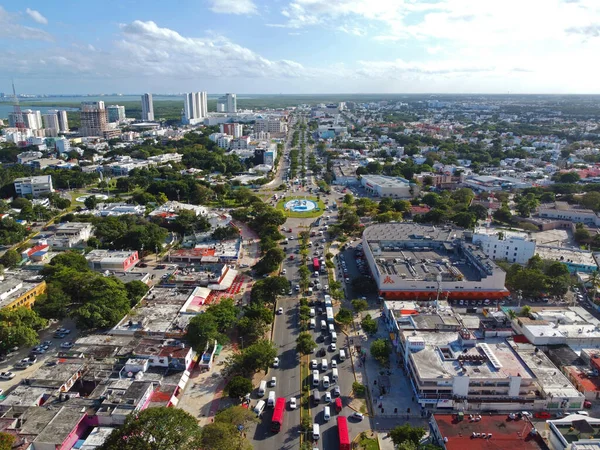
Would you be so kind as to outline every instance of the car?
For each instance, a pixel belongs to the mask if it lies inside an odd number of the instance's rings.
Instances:
[[[279,313],[277,314],[283,314],[283,308],[281,307],[279,307],[277,312]]]
[[[297,407],[297,401],[295,397],[291,397],[290,400],[289,405],[290,409],[295,410]]]
[[[148,264],[146,263],[142,263],[138,264],[139,269],[140,268],[144,268],[148,267]]]
[[[56,332],[64,334],[70,334],[72,330],[64,328],[60,328],[56,330]]]
[[[588,409],[592,407],[592,405],[591,401],[587,400],[585,400],[583,405],[584,407],[584,408]]]
[[[531,418],[532,417],[532,413],[531,413],[527,411],[522,411],[521,414],[523,417],[526,417]]]
[[[291,288],[288,292],[288,295],[293,295],[293,292]]]
[[[281,274],[285,275],[287,272],[287,271],[284,267],[281,272]]]
[[[9,371],[5,372],[0,372],[0,379],[5,380],[10,380],[15,377],[15,374],[12,372]]]
[[[300,285],[298,284],[296,284],[295,289],[296,291],[300,291]]]
[[[359,421],[362,421],[364,417],[364,415],[362,413],[358,412],[354,412],[350,417]]]
[[[326,393],[325,391],[325,395],[324,399],[325,403],[331,403],[332,399],[331,393],[327,391]]]
[[[25,369],[31,366],[31,364],[29,363],[19,362],[14,365],[15,370],[16,369],[21,369],[19,370]]]
[[[341,395],[340,388],[337,384],[335,387],[334,385],[333,394],[335,396],[339,396]]]
[[[40,345],[44,346],[48,346],[48,347],[52,345],[52,342],[48,340],[45,341],[41,343],[43,344]]]
[[[279,366],[279,358],[277,357],[275,357],[273,361],[273,366],[274,368],[278,368]]]
[[[291,260],[295,260],[293,259],[295,258],[293,254],[291,255],[290,255],[289,259]]]
[[[333,368],[337,368],[337,361],[334,359],[332,359],[331,362],[331,366],[332,370]]]
[[[552,416],[549,412],[545,411],[540,411],[542,412],[538,412],[534,413],[534,417],[540,419],[550,419]]]
[[[60,333],[55,333],[54,336],[54,338],[58,339],[62,339],[67,336],[65,335],[67,334]]]
[[[69,349],[73,347],[75,345],[71,342],[64,342],[59,346],[62,348]]]
[[[31,353],[34,354],[43,354],[47,351],[46,350],[40,347],[39,347],[32,349]]]
[[[337,350],[337,348],[336,343],[331,343],[330,345],[330,349],[332,352]]]

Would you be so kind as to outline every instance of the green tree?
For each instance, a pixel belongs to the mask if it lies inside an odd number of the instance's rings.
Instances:
[[[352,323],[353,318],[353,314],[352,313],[349,309],[342,308],[341,307],[335,317],[335,320],[340,323],[344,327]]]
[[[398,446],[405,442],[411,442],[415,447],[419,445],[420,441],[426,433],[424,428],[418,427],[414,427],[407,423],[406,424],[398,426],[394,428],[390,431],[390,436],[394,444],[394,445]]]
[[[365,396],[366,392],[366,387],[362,384],[356,381],[355,380],[352,384],[352,389],[354,393],[357,397],[362,398]]]
[[[391,343],[386,339],[376,339],[371,345],[370,350],[371,354],[380,364],[384,365],[388,364],[390,355],[392,351]]]
[[[214,317],[217,324],[217,330],[221,333],[226,333],[233,327],[237,319],[238,313],[239,312],[232,298],[225,298],[216,304],[210,305],[207,309],[205,314],[210,314]]]
[[[91,210],[95,209],[99,202],[99,201],[96,196],[92,195],[91,195],[87,197],[84,202],[85,207],[89,210]]]
[[[361,322],[361,326],[364,331],[368,334],[373,335],[377,332],[378,326],[378,325],[377,321],[372,318],[370,314],[367,314],[363,319]]]
[[[470,229],[474,227],[477,221],[477,217],[473,214],[468,212],[463,211],[453,215],[450,220],[458,226],[466,229]]]
[[[251,380],[244,377],[239,376],[235,376],[229,380],[225,387],[225,392],[232,398],[240,398],[251,392],[253,388]]]
[[[246,440],[243,437],[235,425],[222,422],[215,422],[207,425],[202,429],[201,442],[198,448],[214,450],[228,450],[232,449],[241,450],[252,450],[251,444]]]
[[[353,308],[356,313],[358,313],[367,309],[368,309],[368,303],[366,300],[360,299],[353,299],[351,302]]]
[[[520,313],[518,314],[522,317],[529,317],[529,316],[531,313],[531,307],[528,305],[524,305],[521,309]]]
[[[17,266],[22,260],[21,255],[17,251],[13,249],[8,249],[0,258],[0,264],[7,268],[13,268]]]
[[[201,439],[201,430],[195,418],[181,409],[161,407],[149,408],[128,416],[123,425],[115,429],[101,446],[99,450],[121,450],[125,449],[140,450],[196,450],[200,448],[214,448],[203,446]]]
[[[260,421],[253,411],[238,405],[234,406],[231,406],[221,410],[216,414],[215,418],[215,422],[229,423],[236,426],[241,425],[245,427],[249,424],[255,423],[259,423]],[[248,393],[252,390],[251,389],[245,392]]]
[[[16,440],[16,438],[14,435],[4,432],[0,432],[0,450],[11,450]]]
[[[0,352],[5,353],[10,349],[16,346],[25,346],[29,347],[39,343],[38,332],[47,325],[47,321],[41,317],[34,311],[25,307],[20,307],[12,309],[4,309],[0,310]]]
[[[120,280],[110,277],[96,277],[90,281],[88,290],[86,292],[86,301],[80,306],[73,310],[71,315],[75,320],[79,329],[109,328],[117,324],[128,312],[130,308],[130,303],[125,286]]]
[[[310,354],[318,346],[312,337],[311,333],[307,332],[303,332],[298,335],[297,342],[297,346],[296,348],[299,353],[306,354]]]
[[[208,342],[212,344],[215,339],[219,340],[222,337],[218,330],[218,323],[213,315],[204,313],[196,315],[189,321],[186,333],[186,338],[188,341],[194,348],[198,352],[203,352]]]
[[[261,339],[243,349],[240,353],[232,355],[227,361],[227,370],[233,374],[239,374],[249,376],[260,370],[266,370],[272,366],[274,359],[277,355],[277,349],[272,341],[265,339]]]
[[[133,280],[124,284],[127,292],[127,295],[131,306],[135,306],[146,294],[149,289],[148,285],[141,281],[137,280]]]
[[[34,303],[33,308],[39,315],[47,319],[55,319],[60,320],[66,317],[68,312],[68,308],[71,303],[71,299],[61,288],[59,284],[53,283],[48,283],[46,293],[39,296]]]

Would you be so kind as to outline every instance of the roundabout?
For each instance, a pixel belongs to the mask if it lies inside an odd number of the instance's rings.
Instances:
[[[323,214],[325,207],[323,202],[315,197],[307,197],[285,198],[278,202],[276,208],[283,211],[288,217],[301,218],[312,218],[317,217]]]
[[[77,198],[76,199],[77,202],[79,202],[83,203],[89,197],[96,197],[97,200],[102,201],[108,199],[108,196],[104,194],[91,194],[87,195],[84,195]]]

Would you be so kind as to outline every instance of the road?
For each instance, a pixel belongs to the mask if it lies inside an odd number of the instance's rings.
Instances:
[[[283,428],[279,433],[274,435],[270,430],[272,409],[265,409],[261,422],[249,434],[256,449],[300,449],[300,410],[289,410],[289,398],[296,397],[300,409],[301,379],[299,357],[296,352],[296,339],[299,333],[298,301],[300,296],[294,291],[293,295],[279,297],[277,308],[283,307],[283,314],[276,316],[273,329],[273,340],[278,347],[280,363],[278,368],[271,368],[265,378],[269,380],[273,376],[277,377],[276,397],[286,397],[286,410]],[[344,405],[348,405],[354,379],[350,360],[339,362],[339,348],[343,346],[347,349],[344,336],[338,328],[338,349],[334,352],[330,351],[331,338],[328,332],[320,330],[320,320],[325,320],[325,315],[321,315],[317,318],[317,329],[311,331],[320,348],[326,348],[326,357],[318,357],[315,352],[310,358],[320,360],[327,358],[329,369],[325,372],[320,369],[320,377],[327,374],[331,380],[332,374],[331,361],[333,357],[338,363],[339,385]],[[286,257],[281,268],[286,270],[285,276],[291,283],[292,289],[299,281],[300,256],[293,253],[299,248],[298,234],[302,231],[310,230],[316,219],[312,218],[289,218],[284,226],[287,230],[292,229],[291,233],[284,233],[293,237],[286,246]],[[326,389],[332,392],[336,383],[332,383],[329,389],[319,388],[322,400],[318,405],[311,400],[311,414],[313,422],[321,424],[321,441],[313,447],[326,449],[338,447],[338,441],[335,408],[331,405],[331,419],[326,423],[323,418],[323,399]],[[289,143],[294,130],[290,130],[289,136],[277,175],[265,190],[278,186],[288,166],[286,159],[290,149]],[[324,214],[318,227],[312,229],[316,231],[326,224],[336,223],[337,218],[337,209]],[[323,255],[324,248],[323,237],[318,235],[312,238],[311,260],[315,251]],[[351,437],[369,428],[367,420],[360,422],[349,422]],[[333,191],[329,195],[321,194],[323,201],[328,197],[330,205],[341,198],[341,193]],[[316,180],[311,175],[305,188],[311,189],[317,187]],[[318,277],[322,287],[328,284],[327,274],[323,274]],[[311,300],[323,300],[323,292],[317,290]],[[341,414],[350,415],[353,411],[345,406]],[[313,148],[306,146],[306,160]],[[315,309],[325,306],[321,304],[314,304]],[[273,389],[268,388],[264,398],[268,398],[268,392]],[[296,255],[293,260],[289,259],[290,254]],[[318,281],[313,276],[311,280]]]

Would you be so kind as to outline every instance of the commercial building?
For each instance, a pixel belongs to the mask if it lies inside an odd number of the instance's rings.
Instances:
[[[547,450],[547,446],[538,430],[526,417],[515,416],[515,420],[507,420],[507,414],[483,415],[476,414],[434,414],[430,421],[431,436],[434,442],[444,450],[488,450],[494,448],[521,450]]]
[[[44,176],[24,177],[15,179],[14,184],[15,191],[18,196],[23,196],[29,194],[36,198],[43,194],[54,192],[51,175],[42,175]]]
[[[110,105],[107,107],[108,121],[109,122],[119,122],[123,121],[126,117],[125,112],[125,107],[120,105]]]
[[[565,220],[574,223],[582,223],[587,225],[598,226],[600,225],[600,219],[596,213],[592,210],[578,207],[575,205],[570,205],[569,203],[558,201],[552,204],[544,204],[539,207],[538,212],[538,217],[546,219]]]
[[[154,121],[153,98],[151,93],[146,93],[141,96],[142,110],[142,121]]]
[[[220,125],[220,129],[221,133],[222,133],[233,136],[233,138],[241,138],[243,133],[243,127],[241,124],[237,123],[226,123]]]
[[[59,154],[68,153],[71,149],[69,140],[63,137],[59,138],[58,138],[54,140],[55,147]]]
[[[593,450],[598,449],[600,442],[600,419],[581,414],[575,413],[564,417],[547,421],[547,432],[548,447],[552,450]]]
[[[207,92],[192,92],[190,93],[186,93],[184,97],[184,122],[191,125],[197,124],[204,120],[204,118],[208,116],[207,105]]]
[[[67,222],[57,225],[55,228],[52,236],[46,239],[49,246],[53,248],[71,248],[82,245],[85,245],[92,235],[93,229],[93,225],[89,223]]]
[[[419,190],[417,185],[403,178],[377,175],[363,175],[361,179],[362,186],[369,192],[377,197],[410,198],[418,194]]]
[[[502,231],[486,228],[477,228],[473,235],[473,243],[480,245],[485,254],[490,258],[494,260],[503,260],[514,263],[522,264],[526,264],[528,260],[536,254],[536,242],[529,237],[527,233],[521,233],[502,230]]]
[[[226,113],[237,113],[237,103],[236,94],[228,93],[224,95],[226,96],[219,97],[217,101],[217,112]]]
[[[264,132],[268,132],[272,134],[279,135],[287,133],[287,122],[279,118],[271,119],[260,119],[256,120],[254,127],[255,133]]]
[[[42,276],[38,275],[34,272],[22,270],[17,271],[8,271],[0,276],[0,309],[24,307],[31,308],[35,301],[36,297],[46,292],[46,284]]]
[[[106,111],[104,101],[100,101],[96,102],[81,102],[80,120],[81,118],[80,132],[82,136],[103,136],[104,132],[108,130],[107,122],[108,123],[107,109]]]
[[[94,250],[86,255],[89,267],[94,270],[105,271],[105,270],[114,271],[126,271],[134,267],[139,260],[138,253],[137,251],[123,251],[101,250]]]
[[[363,231],[362,247],[371,272],[381,296],[387,299],[424,299],[433,300],[437,298],[462,299],[492,299],[505,297],[509,294],[505,286],[506,273],[489,258],[476,246],[465,241],[462,230],[448,226],[440,227],[410,223],[389,223],[370,226]]]

